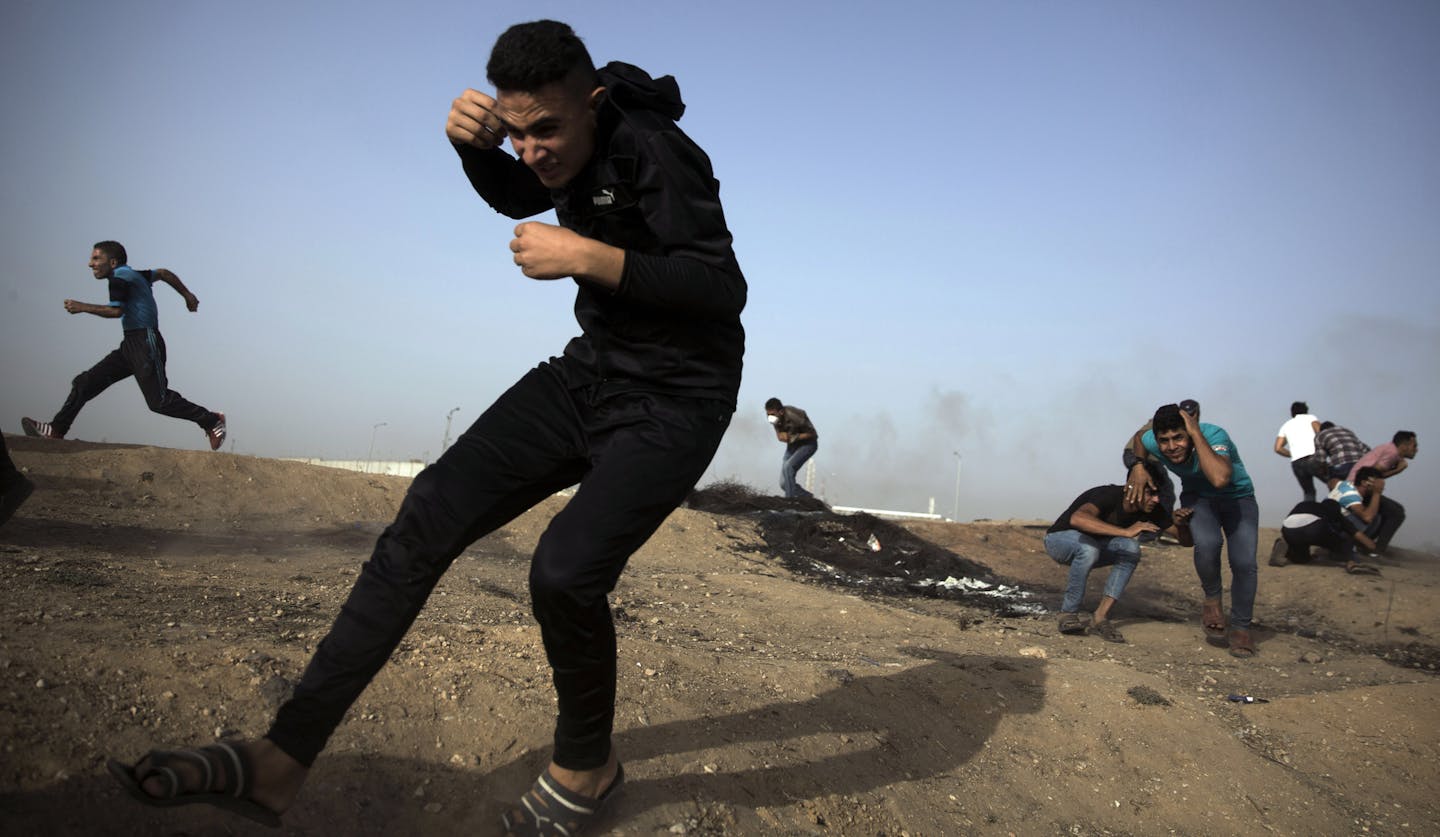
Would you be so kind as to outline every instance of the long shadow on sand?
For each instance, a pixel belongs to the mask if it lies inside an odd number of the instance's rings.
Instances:
[[[384,524],[376,522],[347,524],[290,531],[233,529],[229,530],[166,530],[143,525],[102,525],[42,518],[29,518],[8,523],[3,534],[3,543],[13,547],[43,550],[53,547],[95,549],[119,557],[146,557],[192,555],[216,557],[261,554],[280,558],[321,547],[354,552],[363,558],[371,549]]]
[[[693,718],[617,732],[616,744],[631,777],[601,827],[614,827],[658,806],[720,803],[742,809],[789,805],[801,799],[879,791],[895,782],[941,776],[973,759],[1006,715],[1034,713],[1042,706],[1045,683],[1044,662],[1032,659],[920,651],[911,654],[926,660],[901,672],[867,677],[837,676],[836,686],[806,701],[775,703],[742,712]],[[493,834],[499,812],[526,789],[548,760],[548,750],[539,750],[485,773],[410,759],[342,754],[322,759],[298,805],[285,816],[285,833],[326,835]],[[11,834],[275,834],[235,816],[197,806],[165,812],[131,801],[98,766],[90,775],[65,779],[42,790],[0,796],[0,814]],[[646,761],[663,756],[693,752],[695,768],[684,773],[651,777]],[[806,738],[805,756],[793,743]]]

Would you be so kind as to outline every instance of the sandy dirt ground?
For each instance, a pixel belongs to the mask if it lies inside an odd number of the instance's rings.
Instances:
[[[1010,522],[888,524],[778,504],[715,511],[679,509],[632,561],[612,599],[620,638],[620,689],[615,742],[630,778],[597,832],[628,835],[1277,835],[1440,834],[1440,625],[1437,556],[1405,552],[1379,560],[1383,576],[1349,576],[1329,561],[1279,568],[1263,566],[1274,532],[1263,532],[1256,659],[1238,660],[1204,641],[1189,549],[1148,545],[1127,597],[1114,611],[1127,644],[1058,634],[1054,613],[1065,574],[1041,550],[1044,523]],[[0,534],[0,825],[5,834],[127,834],[464,835],[494,833],[501,808],[519,796],[546,762],[555,702],[525,583],[528,553],[564,498],[554,498],[473,546],[454,564],[415,626],[333,739],[279,833],[200,805],[163,812],[134,803],[103,770],[107,756],[133,760],[149,749],[260,735],[294,683],[405,491],[407,481],[227,454],[9,437],[12,454],[38,489]],[[1013,584],[1028,594],[998,597],[943,584],[938,575]],[[1104,570],[1092,577],[1087,607],[1098,597]],[[1251,695],[1269,702],[1232,703],[1229,694]]]

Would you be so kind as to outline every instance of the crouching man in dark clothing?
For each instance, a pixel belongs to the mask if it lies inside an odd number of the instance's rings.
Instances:
[[[112,763],[111,769],[133,794],[163,805],[162,794],[212,803],[229,783],[228,806],[262,821],[275,821],[294,799],[311,765],[353,702],[388,659],[448,566],[467,546],[568,485],[579,488],[540,538],[530,566],[530,590],[559,702],[552,763],[504,820],[510,833],[579,833],[617,791],[624,775],[611,743],[617,675],[616,635],[607,599],[629,558],[684,499],[706,469],[731,419],[740,381],[744,338],[739,316],[747,297],[709,159],[675,124],[684,109],[676,82],[618,62],[596,71],[581,40],[564,23],[542,21],[514,26],[498,39],[486,70],[496,95],[467,89],[454,103],[445,129],[475,190],[497,211],[518,219],[555,209],[559,226],[531,221],[517,225],[508,256],[529,279],[573,281],[580,335],[498,398],[439,460],[416,478],[393,524],[382,535],[331,630],[265,738],[205,755],[152,754],[133,767]],[[500,148],[508,136],[515,156]]]
[[[1328,498],[1322,501],[1303,501],[1294,506],[1282,523],[1281,536],[1273,545],[1269,565],[1284,566],[1290,563],[1304,564],[1312,560],[1311,547],[1326,549],[1332,559],[1344,561],[1346,573],[1379,575],[1379,568],[1357,560],[1355,548],[1357,544],[1369,551],[1375,550],[1375,543],[1362,531],[1358,531],[1347,519],[1338,501]]]
[[[1122,594],[1140,559],[1140,539],[1166,531],[1176,536],[1183,546],[1193,545],[1188,525],[1191,509],[1171,510],[1161,504],[1159,490],[1155,485],[1145,485],[1139,500],[1126,499],[1124,485],[1105,485],[1092,488],[1078,496],[1047,531],[1044,542],[1047,554],[1058,563],[1070,566],[1058,627],[1063,634],[1085,634],[1087,627],[1080,613],[1089,575],[1094,568],[1111,565],[1102,597],[1087,630],[1110,642],[1125,642],[1124,637],[1108,618],[1110,610]]]

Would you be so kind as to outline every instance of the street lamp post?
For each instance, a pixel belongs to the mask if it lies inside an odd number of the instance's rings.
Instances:
[[[957,461],[956,478],[954,500],[954,505],[952,513],[952,520],[958,521],[958,516],[960,495],[962,456],[959,451],[952,451]]]
[[[446,416],[446,422],[444,435],[441,448],[441,456],[448,449],[450,442],[450,435],[452,416],[460,409],[458,406],[448,412]]]
[[[377,422],[372,427],[372,436],[370,442],[370,448],[367,454],[365,473],[369,473],[369,469],[373,463],[373,453],[376,434],[379,427],[387,426],[387,422]]]

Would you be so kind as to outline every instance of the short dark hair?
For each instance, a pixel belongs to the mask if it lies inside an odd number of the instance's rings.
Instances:
[[[1161,433],[1178,429],[1185,430],[1185,423],[1181,413],[1181,408],[1175,404],[1167,404],[1157,408],[1152,421],[1152,429],[1157,438]]]
[[[764,407],[766,411],[779,410],[783,408],[783,404],[780,399],[771,397],[767,400]]]
[[[1301,401],[1292,402],[1291,409],[1290,407],[1292,417],[1307,413],[1309,412],[1309,407],[1305,402]]]
[[[123,265],[128,264],[128,256],[126,250],[122,244],[117,241],[110,240],[106,240],[95,243],[92,249],[100,251],[107,258],[116,260]]]
[[[1383,473],[1380,469],[1370,466],[1366,466],[1358,470],[1352,484],[1357,486],[1370,479],[1379,479],[1383,478]]]
[[[486,69],[488,79],[497,89],[527,92],[534,92],[549,84],[566,80],[575,72],[589,88],[599,83],[593,62],[584,44],[568,24],[551,20],[540,20],[513,25],[499,36],[492,50]]]
[[[1416,438],[1416,432],[1404,430],[1398,430],[1392,438],[1392,443],[1398,446],[1408,442]]]
[[[1330,429],[1336,426],[1334,422],[1330,421],[1323,421],[1320,426],[1320,430],[1322,431]]]

